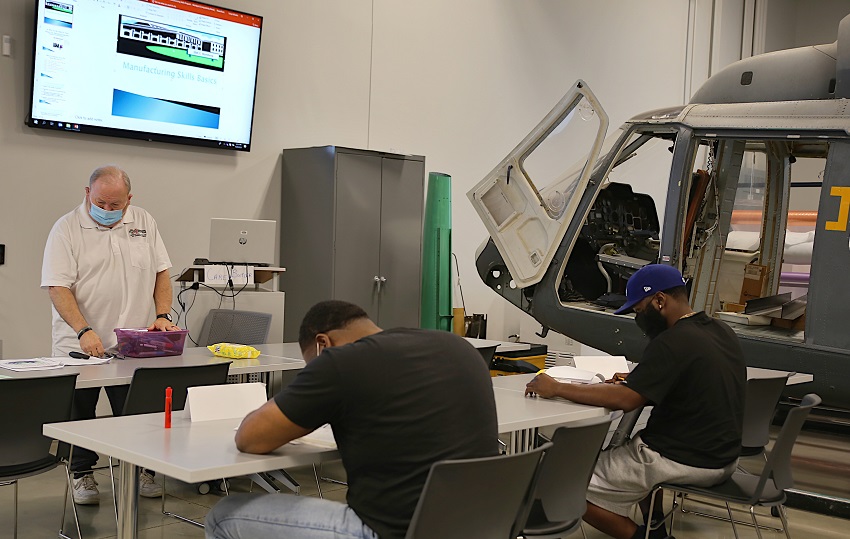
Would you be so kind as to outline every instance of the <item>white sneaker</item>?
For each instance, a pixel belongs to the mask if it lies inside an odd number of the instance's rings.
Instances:
[[[86,474],[79,478],[73,480],[73,499],[76,504],[83,505],[94,505],[99,504],[100,498],[97,483],[94,478],[93,474]]]
[[[139,495],[148,498],[156,498],[162,496],[162,487],[156,483],[153,476],[146,471],[141,471],[139,477]]]

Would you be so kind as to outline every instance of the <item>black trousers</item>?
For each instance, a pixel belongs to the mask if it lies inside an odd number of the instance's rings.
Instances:
[[[75,389],[72,411],[72,420],[94,419],[96,415],[96,407],[99,396],[100,388]],[[78,478],[91,471],[98,461],[97,453],[75,445],[71,456],[70,469],[74,473],[74,477]],[[128,384],[118,386],[109,386],[105,389],[114,416],[121,415],[129,388]]]

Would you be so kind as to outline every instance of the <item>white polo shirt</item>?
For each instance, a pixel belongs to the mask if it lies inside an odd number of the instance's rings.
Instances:
[[[44,254],[41,287],[62,286],[71,290],[84,317],[101,339],[106,350],[118,345],[114,328],[136,328],[150,326],[156,273],[171,267],[171,263],[153,218],[147,211],[133,205],[129,206],[121,222],[110,229],[99,225],[90,216],[84,203],[58,220],[49,234]],[[64,356],[73,350],[81,350],[75,331],[67,324],[53,306],[52,318],[53,356]]]

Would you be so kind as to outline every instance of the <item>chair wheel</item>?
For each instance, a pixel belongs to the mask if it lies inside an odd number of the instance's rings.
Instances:
[[[199,494],[204,495],[208,494],[211,490],[211,485],[207,482],[203,482],[198,485],[197,488]]]
[[[223,479],[216,483],[216,485],[217,489],[221,492],[225,492],[229,489],[231,485],[230,484],[226,479]]]

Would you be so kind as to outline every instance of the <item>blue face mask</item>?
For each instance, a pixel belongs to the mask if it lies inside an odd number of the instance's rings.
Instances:
[[[95,221],[105,226],[110,226],[118,222],[123,217],[123,210],[112,210],[110,211],[102,209],[94,204],[90,204],[90,215]]]

